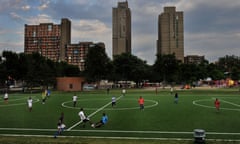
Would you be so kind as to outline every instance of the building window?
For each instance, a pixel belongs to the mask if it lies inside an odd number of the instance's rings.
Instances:
[[[178,49],[179,44],[178,39],[178,18],[179,20],[178,16],[176,16],[175,21],[175,30],[176,38],[175,36],[176,40],[176,46]]]
[[[72,89],[73,88],[73,84],[69,84],[69,88]]]
[[[48,25],[48,31],[52,31],[52,25]]]
[[[31,36],[36,37],[36,33],[37,32],[33,31],[33,35]]]

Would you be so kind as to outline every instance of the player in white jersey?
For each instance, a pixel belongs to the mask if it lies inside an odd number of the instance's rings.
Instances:
[[[32,109],[32,105],[33,101],[31,97],[29,97],[28,101],[27,99],[28,107],[28,108],[31,113]]]
[[[116,104],[116,97],[114,95],[112,98],[112,106],[113,108]]]
[[[83,129],[85,126],[86,122],[89,122],[91,126],[92,123],[88,117],[84,114],[83,108],[81,108],[79,114],[78,114],[80,118],[83,123]]]
[[[77,96],[76,93],[73,97],[73,106],[76,107],[77,100]]]
[[[122,89],[122,94],[124,97],[126,93],[126,89]]]
[[[5,103],[8,103],[8,95],[7,91],[4,95],[4,99]]]

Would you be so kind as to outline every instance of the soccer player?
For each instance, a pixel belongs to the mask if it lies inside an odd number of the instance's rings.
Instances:
[[[89,122],[91,126],[92,122],[90,120],[85,114],[83,110],[83,108],[81,108],[79,114],[78,114],[80,118],[83,123],[83,126],[81,127],[85,128],[85,124],[88,122]]]
[[[7,91],[4,95],[4,101],[7,105],[8,101],[8,95]]]
[[[122,89],[122,94],[124,97],[126,93],[126,89]]]
[[[61,135],[65,128],[66,127],[65,124],[58,122],[57,125],[57,131],[54,135],[54,138],[57,138],[58,135]]]
[[[95,124],[90,125],[94,128],[98,128],[104,125],[108,122],[108,117],[104,112],[101,119],[101,120]]]
[[[27,99],[28,107],[28,108],[31,113],[32,109],[32,105],[33,101],[31,97],[29,97],[28,101]]]
[[[51,93],[50,89],[47,89],[47,97],[49,98],[50,97]]]
[[[59,122],[62,124],[63,124],[64,118],[64,113],[62,111],[61,114],[59,118]]]
[[[175,97],[174,101],[177,105],[178,101],[178,93],[175,93],[174,99]]]
[[[220,101],[216,98],[215,102],[214,103],[217,111],[221,110],[220,109]]]
[[[172,96],[173,92],[173,87],[171,87],[170,89],[170,93]]]
[[[74,94],[73,99],[73,106],[76,107],[77,100],[77,96],[78,95]]]
[[[43,90],[42,93],[42,104],[45,104],[46,98],[46,90]]]
[[[107,94],[109,94],[110,90],[109,86],[107,89]]]
[[[112,98],[112,107],[116,105],[116,99],[114,95]]]
[[[144,100],[141,95],[139,99],[138,100],[138,101],[140,108],[140,110],[144,110]]]
[[[64,120],[64,113],[62,112],[58,121],[57,126],[57,131],[54,135],[54,138],[57,138],[58,135],[62,134],[62,133],[64,130],[66,126],[65,125],[63,122]]]

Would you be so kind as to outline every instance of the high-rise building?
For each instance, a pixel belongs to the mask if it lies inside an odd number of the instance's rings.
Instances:
[[[39,53],[43,56],[48,58],[54,61],[65,61],[66,56],[65,53],[67,44],[70,44],[71,36],[71,22],[67,19],[65,18],[61,20],[61,24],[45,23],[41,23],[38,25],[29,25],[25,24],[25,28],[24,39],[25,40],[24,45],[24,51],[26,54],[30,54],[34,52],[38,52]]]
[[[129,7],[128,9],[128,2],[126,1],[124,2],[118,2],[118,7],[112,9],[112,17],[113,15],[112,22],[112,55],[119,55],[123,53],[131,53],[131,12]]]
[[[166,54],[175,54],[177,60],[182,60],[180,61],[184,62],[184,26],[183,12],[181,11],[176,11],[176,8],[174,7],[164,7],[164,12],[159,15],[158,20],[158,32],[157,49],[157,53],[161,55]]]
[[[71,21],[69,21],[69,20],[65,18],[66,19],[62,19],[61,22],[61,32],[60,47],[60,59],[61,61],[65,61],[66,56],[65,53],[66,49],[66,45],[71,43]]]

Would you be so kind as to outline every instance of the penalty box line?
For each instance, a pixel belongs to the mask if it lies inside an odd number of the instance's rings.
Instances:
[[[91,113],[88,117],[90,118],[100,111],[102,110],[111,104],[113,102],[110,102],[108,103],[95,111],[96,112]],[[78,125],[82,123],[82,120],[81,120],[75,124],[67,129],[67,131],[69,131],[76,127]],[[116,101],[123,97],[123,95],[120,96],[116,99]]]

